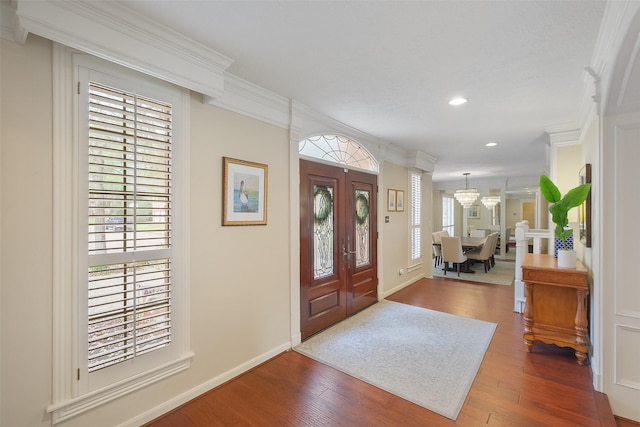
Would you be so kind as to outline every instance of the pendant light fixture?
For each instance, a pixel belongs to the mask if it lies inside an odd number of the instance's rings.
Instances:
[[[468,175],[471,174],[467,172],[462,174],[465,176],[465,189],[460,189],[455,192],[454,196],[459,203],[465,208],[469,208],[478,197],[479,193],[477,189],[473,188],[468,188]]]
[[[486,208],[490,210],[492,210],[500,201],[500,196],[486,196],[481,198],[481,201]]]

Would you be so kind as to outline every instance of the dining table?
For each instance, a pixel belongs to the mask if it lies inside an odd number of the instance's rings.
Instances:
[[[467,252],[473,250],[482,248],[486,240],[486,237],[477,237],[461,236],[461,244],[463,252]],[[462,272],[474,274],[476,272],[469,268],[468,262],[466,262],[463,268],[459,271]],[[446,267],[447,271],[456,271],[453,267],[449,267],[448,263],[445,263],[443,271]],[[441,243],[433,243],[433,245],[437,247],[441,247]]]

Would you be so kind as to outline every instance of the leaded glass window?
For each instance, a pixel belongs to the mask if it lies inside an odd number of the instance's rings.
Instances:
[[[356,240],[355,244],[356,260],[356,267],[370,264],[369,230],[370,228],[370,195],[369,191],[360,190],[356,190],[355,195],[355,230]]]
[[[299,143],[299,154],[308,157],[377,173],[379,169],[378,163],[368,151],[354,140],[344,136],[328,134],[324,134],[307,138]]]
[[[334,189],[328,186],[314,185],[314,228],[313,232],[314,246],[314,279],[318,279],[332,275],[334,272],[334,220],[333,207]]]

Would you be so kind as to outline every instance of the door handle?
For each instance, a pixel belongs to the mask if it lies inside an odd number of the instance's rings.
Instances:
[[[356,253],[356,251],[348,251],[344,245],[342,247],[342,255],[345,256],[349,256]]]
[[[352,254],[356,254],[356,251],[347,250],[347,247],[349,247],[351,246],[351,236],[348,236],[347,239],[347,246],[346,248],[344,244],[343,242],[342,247],[342,255],[345,256],[349,256]]]

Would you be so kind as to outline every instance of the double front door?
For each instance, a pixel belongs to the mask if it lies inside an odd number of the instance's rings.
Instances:
[[[377,301],[377,231],[376,227],[377,177],[367,173],[300,160],[300,267],[301,326],[302,340],[330,326]]]

